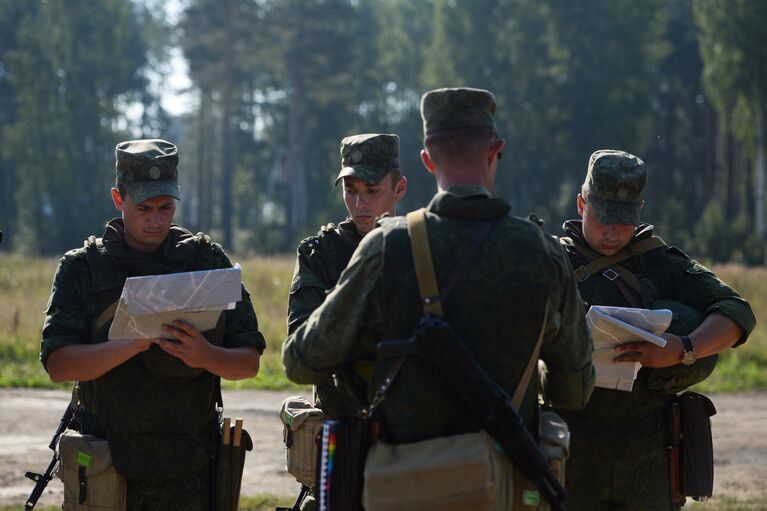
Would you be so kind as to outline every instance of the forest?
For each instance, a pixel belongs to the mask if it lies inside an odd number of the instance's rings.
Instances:
[[[592,151],[603,148],[624,149],[642,158],[650,169],[643,216],[667,242],[708,261],[764,265],[767,242],[765,207],[765,110],[767,100],[767,2],[755,0],[184,0],[169,2],[155,0],[0,0],[0,230],[5,231],[1,250],[30,255],[53,255],[78,246],[90,234],[100,234],[106,221],[117,214],[108,193],[114,181],[114,147],[120,140],[161,137],[179,145],[182,194],[176,223],[210,234],[230,251],[242,254],[288,253],[323,224],[345,218],[341,192],[332,185],[340,167],[339,142],[345,135],[373,132],[397,133],[401,138],[401,166],[410,183],[400,214],[424,205],[435,192],[434,181],[421,165],[422,129],[418,108],[421,93],[437,87],[468,86],[490,89],[496,95],[498,131],[507,142],[494,193],[510,201],[515,215],[534,213],[545,220],[545,231],[558,235],[563,221],[576,215],[575,201]],[[191,85],[187,91],[169,91],[170,60],[175,51],[186,60]],[[162,107],[162,96],[182,92],[194,99],[189,112],[176,116]]]

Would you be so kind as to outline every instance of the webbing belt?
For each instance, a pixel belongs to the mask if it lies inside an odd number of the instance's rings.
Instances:
[[[604,256],[594,251],[578,245],[573,245],[581,255],[590,260],[590,262],[581,266],[575,270],[575,274],[579,282],[583,282],[591,276],[608,268],[613,267],[611,269],[619,275],[636,291],[640,292],[640,285],[638,279],[629,271],[618,264],[632,257],[666,246],[665,242],[658,236],[653,236],[629,245],[611,256]]]

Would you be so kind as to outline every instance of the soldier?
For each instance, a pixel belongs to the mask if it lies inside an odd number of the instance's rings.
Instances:
[[[406,193],[407,181],[400,170],[399,159],[399,136],[391,134],[362,134],[344,138],[341,142],[341,169],[334,184],[343,183],[343,198],[348,214],[347,219],[336,226],[330,223],[322,227],[317,235],[304,239],[298,247],[296,265],[290,291],[288,306],[288,335],[292,334],[324,300],[327,292],[334,287],[360,241],[374,226],[375,220],[382,215],[396,213],[396,206]],[[365,384],[356,370],[340,370],[334,377],[340,388],[331,380],[319,382],[315,389],[316,406],[320,407],[331,417],[358,416],[365,403]]]
[[[60,261],[53,284],[42,333],[40,360],[53,381],[79,381],[79,402],[74,419],[81,432],[107,439],[116,470],[127,479],[127,510],[209,510],[209,469],[214,423],[213,418],[220,378],[241,379],[257,375],[260,355],[265,346],[248,293],[243,286],[242,299],[233,310],[225,311],[215,329],[202,333],[188,323],[177,321],[165,327],[169,339],[141,339],[106,342],[113,313],[97,325],[97,318],[119,298],[126,277],[162,274],[232,267],[222,248],[201,233],[196,235],[172,223],[179,194],[177,177],[178,149],[164,140],[134,140],[116,145],[116,187],[111,190],[112,199],[121,216],[110,221],[102,238],[89,237],[83,248],[68,251]]]
[[[565,409],[583,407],[593,386],[592,348],[569,264],[557,241],[546,238],[536,224],[509,215],[510,205],[504,200],[490,197],[499,157],[505,143],[496,133],[494,95],[484,90],[461,88],[429,91],[420,99],[425,138],[421,158],[427,170],[435,176],[438,192],[427,206],[427,226],[437,279],[441,285],[477,233],[490,221],[498,221],[453,287],[450,297],[443,304],[445,316],[494,380],[512,394],[532,353],[544,317],[545,303],[551,304],[540,356],[549,364],[547,395]],[[380,219],[380,226],[363,239],[335,289],[283,345],[283,361],[289,379],[299,383],[320,383],[340,367],[374,357],[377,341],[409,338],[423,311],[404,217]],[[476,417],[469,417],[448,389],[441,387],[421,361],[407,360],[379,408],[382,422],[381,439],[390,444],[408,443],[476,430]],[[532,430],[537,426],[537,384],[529,387],[519,411]]]
[[[668,247],[653,235],[653,226],[639,222],[647,173],[644,161],[624,151],[601,150],[591,154],[586,178],[576,202],[581,221],[571,220],[563,224],[567,237],[561,239],[576,272],[580,294],[588,304],[629,307],[660,308],[669,303],[682,303],[681,309],[698,310],[705,318],[693,331],[663,334],[668,343],[663,349],[650,342],[627,343],[617,348],[616,362],[640,362],[643,366],[631,392],[596,388],[586,408],[577,412],[560,411],[572,431],[571,457],[568,462],[569,492],[568,509],[572,511],[617,510],[637,510],[656,511],[671,509],[667,447],[662,408],[669,395],[704,379],[713,368],[714,359],[704,359],[745,342],[756,323],[749,304],[709,270],[674,247]],[[612,256],[611,264],[595,266],[605,256]]]

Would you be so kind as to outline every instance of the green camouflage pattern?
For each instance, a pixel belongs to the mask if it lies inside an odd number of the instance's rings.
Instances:
[[[80,405],[75,416],[84,431],[108,440],[117,471],[130,479],[175,479],[195,470],[200,470],[207,464],[211,447],[211,423],[216,395],[216,377],[207,371],[188,367],[155,345],[93,381],[80,383]],[[119,298],[125,279],[129,277],[231,267],[231,263],[221,247],[202,234],[196,236],[181,227],[172,226],[168,237],[161,248],[153,254],[138,254],[124,244],[122,219],[110,221],[103,237],[86,240],[85,247],[68,252],[61,260],[55,276],[42,332],[41,361],[45,367],[49,354],[65,346],[108,342],[109,321],[91,338],[91,328],[102,311]],[[247,290],[243,286],[242,299],[233,310],[224,311],[217,327],[203,334],[211,344],[228,348],[253,347],[262,352],[265,346]]]
[[[443,88],[427,92],[421,97],[420,110],[422,115],[424,136],[443,131],[462,129],[482,128],[496,130],[496,125],[494,117],[496,106],[495,96],[489,91],[471,88]]]
[[[379,184],[390,171],[400,168],[399,159],[399,137],[394,134],[361,134],[344,138],[341,142],[340,151],[342,160],[341,165],[341,170],[335,181],[336,186],[343,177],[350,176],[357,177],[367,184],[372,185]]]
[[[128,194],[133,202],[137,204],[152,198],[165,195],[180,199],[180,189],[178,183],[178,155],[176,146],[169,142],[158,139],[147,139],[121,142],[115,147],[116,167],[116,182],[125,186]]]
[[[582,188],[583,196],[594,208],[598,221],[603,224],[625,224],[640,225],[640,211],[642,203],[642,194],[647,178],[647,172],[644,162],[637,157],[624,151],[614,150],[598,150],[591,155],[586,178]]]
[[[436,195],[428,206],[428,226],[437,279],[443,282],[483,223],[492,219],[501,218],[462,275],[445,304],[446,317],[492,377],[512,394],[531,354],[542,322],[545,302],[551,304],[540,356],[550,365],[546,393],[564,408],[583,407],[593,386],[594,370],[591,361],[592,345],[571,270],[561,247],[530,221],[509,216],[509,203],[489,197],[487,191],[478,186],[458,185]],[[333,291],[283,345],[283,361],[289,378],[298,383],[320,383],[338,368],[373,359],[377,340],[408,338],[423,314],[404,217],[381,219],[380,226],[363,239]],[[467,416],[448,388],[441,387],[430,370],[421,361],[409,360],[403,367],[380,408],[383,418],[383,437],[390,442],[407,442],[469,431],[479,427],[475,419]],[[537,376],[524,399],[521,413],[534,432],[537,422]],[[372,382],[380,380],[380,366]]]
[[[346,220],[337,226],[330,224],[322,227],[316,236],[308,237],[301,242],[297,250],[297,258],[288,301],[288,335],[292,334],[324,300],[328,291],[335,286],[362,238],[351,220]],[[317,384],[314,389],[316,405],[332,418],[349,417],[358,417],[366,404],[366,385],[353,370],[342,369],[329,381]]]
[[[571,454],[568,461],[569,487],[568,511],[591,511],[595,509],[629,509],[653,511],[671,508],[667,477],[667,453],[662,408],[672,393],[683,390],[683,385],[700,382],[711,373],[716,359],[709,357],[687,367],[681,365],[660,369],[641,368],[631,392],[596,388],[585,408],[576,412],[557,410],[570,427],[572,435]],[[748,303],[709,270],[674,247],[660,247],[620,263],[640,280],[641,296],[637,297],[644,308],[670,308],[679,315],[669,330],[677,335],[690,333],[706,315],[715,312],[726,315],[745,331],[738,344],[745,342],[755,325],[755,318]],[[596,273],[578,285],[581,296],[588,305],[631,306],[614,283],[602,275]],[[568,236],[560,239],[576,269],[586,262],[574,246],[588,247],[582,233],[582,223],[571,219],[564,227]],[[631,243],[653,236],[653,226],[641,224]]]

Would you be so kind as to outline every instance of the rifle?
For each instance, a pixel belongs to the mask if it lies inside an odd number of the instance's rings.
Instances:
[[[377,344],[377,355],[382,359],[402,358],[417,356],[432,364],[461,400],[472,416],[480,419],[482,426],[501,446],[517,468],[535,484],[553,511],[564,511],[563,502],[566,498],[566,492],[550,469],[535,440],[524,425],[523,419],[512,406],[512,399],[481,367],[455,331],[447,322],[434,316],[424,316],[415,329],[412,339],[383,341]]]
[[[29,471],[25,473],[25,477],[29,478],[36,483],[31,493],[24,506],[24,511],[29,511],[33,510],[44,490],[53,477],[53,472],[59,461],[59,456],[56,450],[56,444],[60,435],[67,429],[72,419],[75,408],[71,402],[64,413],[49,445],[49,447],[54,453],[51,461],[43,474],[34,473]]]

